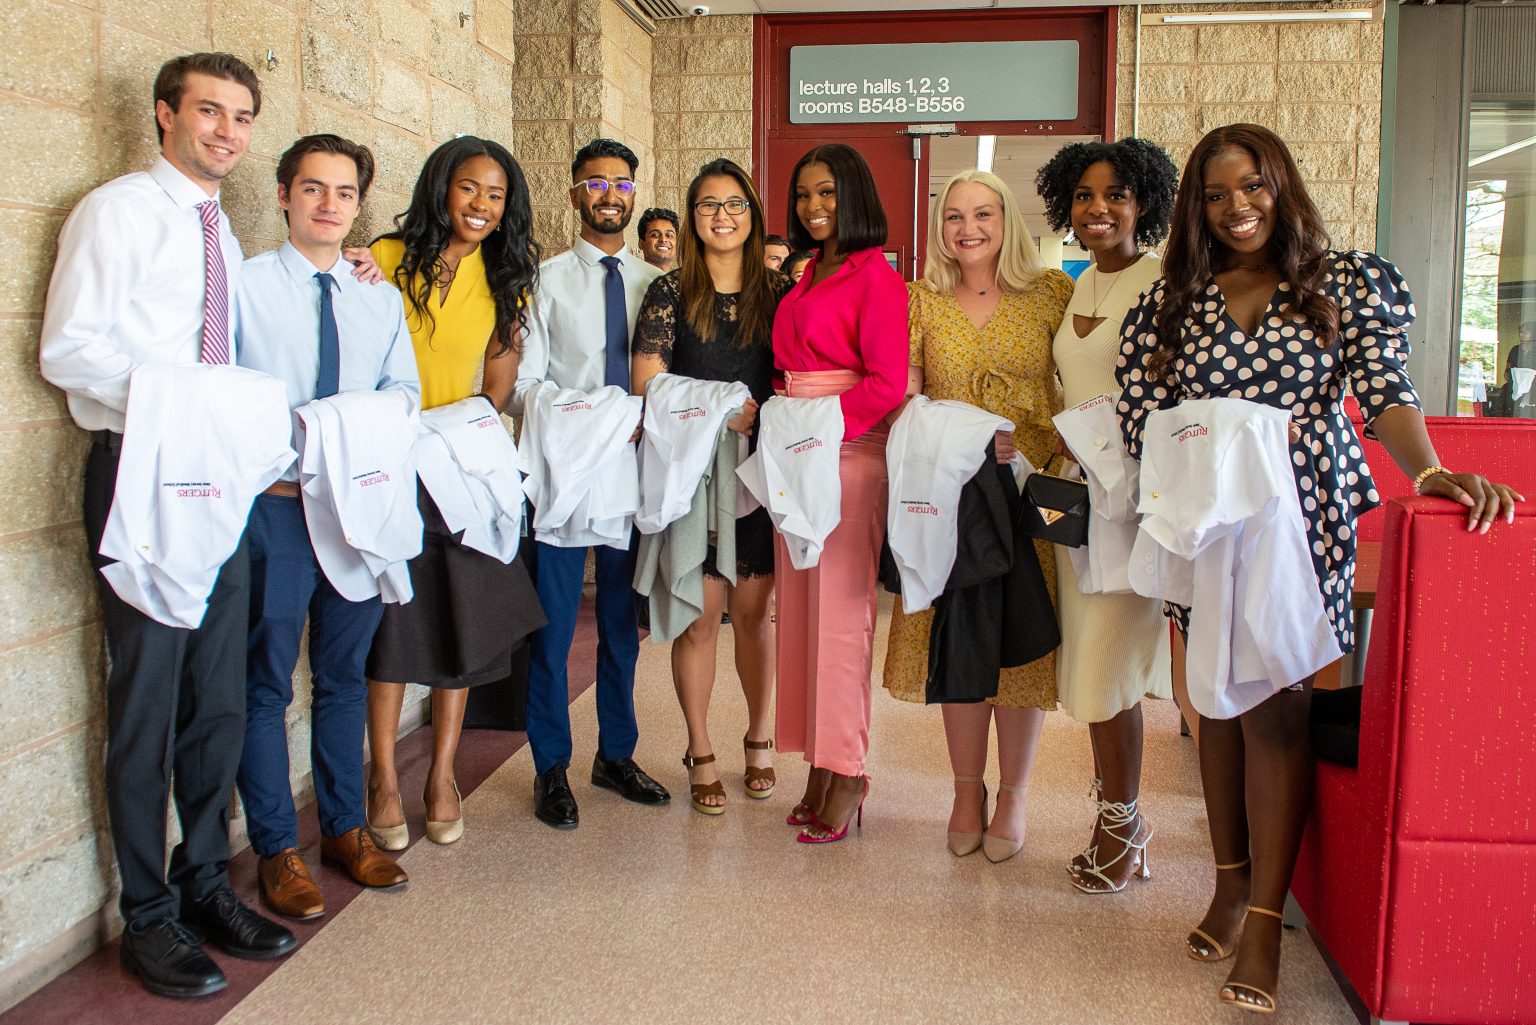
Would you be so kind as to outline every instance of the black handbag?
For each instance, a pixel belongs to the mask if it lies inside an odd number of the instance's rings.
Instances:
[[[1068,547],[1080,547],[1086,544],[1088,535],[1089,493],[1086,483],[1042,472],[1034,472],[1025,479],[1021,529],[1030,536]]]

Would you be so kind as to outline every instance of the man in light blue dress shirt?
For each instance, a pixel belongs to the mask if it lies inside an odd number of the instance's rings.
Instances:
[[[299,851],[297,817],[291,792],[285,719],[307,616],[313,684],[311,747],[323,860],[341,868],[362,886],[391,889],[405,885],[406,873],[375,846],[365,823],[362,752],[366,698],[365,661],[383,609],[379,597],[349,602],[329,583],[317,559],[306,527],[296,464],[254,504],[249,527],[252,578],[248,656],[246,737],[238,778],[264,899],[275,912],[299,920],[324,914],[324,900]],[[340,251],[374,174],[369,149],[331,134],[300,138],[278,161],[278,199],[288,221],[290,239],[279,248],[244,262],[239,290],[238,363],[285,381],[291,409],[344,390],[400,390],[419,408],[420,389],[414,352],[399,291],[387,284],[367,284],[354,279]]]

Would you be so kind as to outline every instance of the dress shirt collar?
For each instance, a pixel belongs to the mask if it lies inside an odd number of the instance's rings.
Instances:
[[[578,235],[572,248],[579,259],[589,267],[602,267],[600,261],[610,255]],[[621,269],[630,262],[630,255],[626,248],[612,255],[619,260]]]
[[[176,205],[182,208],[194,208],[199,204],[211,199],[219,202],[220,194],[216,191],[211,197],[201,187],[173,165],[163,156],[159,156],[147,173],[161,186]]]
[[[843,263],[830,277],[836,278],[846,270],[852,272],[875,257],[884,258],[883,251],[880,247],[868,247],[849,254],[845,257]],[[806,274],[802,275],[802,280],[808,276],[814,277],[812,273],[816,264],[820,262],[822,255],[820,250],[815,250],[806,267]]]
[[[278,260],[296,285],[304,287],[314,282],[315,275],[319,270],[311,261],[297,250],[290,241],[285,241],[278,251]],[[348,288],[355,281],[345,260],[338,254],[336,262],[325,272],[331,275],[338,290]]]

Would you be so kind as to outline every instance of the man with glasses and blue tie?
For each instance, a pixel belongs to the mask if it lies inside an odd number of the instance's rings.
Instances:
[[[307,527],[296,462],[254,504],[248,527],[252,574],[245,740],[238,778],[264,901],[278,914],[303,921],[324,914],[325,902],[299,851],[297,817],[290,783],[286,715],[307,618],[312,672],[311,751],[323,857],[365,888],[396,889],[407,883],[406,872],[377,848],[365,826],[363,760],[366,692],[365,662],[383,611],[379,596],[352,602],[336,590],[321,567]],[[289,238],[281,247],[245,261],[239,290],[238,363],[284,381],[290,409],[349,390],[403,392],[409,410],[420,409],[420,390],[416,360],[400,293],[390,284],[355,281],[341,251],[374,175],[374,159],[368,148],[329,133],[300,138],[279,158],[276,196],[288,224]]]
[[[582,224],[572,249],[541,264],[512,413],[521,415],[524,397],[546,379],[560,386],[590,392],[611,384],[630,390],[630,340],[642,298],[660,271],[629,254],[624,233],[634,212],[637,157],[627,146],[609,139],[595,139],[578,151],[572,164],[571,202]],[[587,548],[560,548],[535,541],[534,581],[549,624],[531,641],[527,731],[537,774],[534,790],[535,816],[555,828],[575,828],[579,811],[566,774],[572,755],[567,667],[582,590]],[[636,765],[632,758],[638,735],[633,702],[634,673],[639,647],[636,598],[633,591],[634,551],[595,547],[598,639],[596,694],[599,734],[591,781],[639,804],[665,804],[671,796]]]

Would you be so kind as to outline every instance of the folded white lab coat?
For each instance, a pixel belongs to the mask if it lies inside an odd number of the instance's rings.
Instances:
[[[528,476],[525,486],[534,509],[533,524],[536,539],[557,547],[587,547],[599,544],[627,550],[635,515],[640,507],[639,467],[636,446],[630,441],[642,415],[642,400],[610,385],[590,393],[560,388],[548,380],[526,395],[523,431],[519,447]]]
[[[462,545],[509,564],[516,558],[523,527],[523,490],[520,455],[494,407],[482,396],[471,397],[424,411],[421,415],[422,431],[415,448],[416,472],[452,532],[462,534]]]
[[[1118,395],[1108,394],[1086,401],[1053,417],[1059,433],[1078,462],[1089,490],[1090,508],[1087,545],[1067,550],[1076,575],[1081,593],[1131,593],[1128,566],[1137,531],[1136,510],[1140,465],[1126,450],[1115,411]]]
[[[1014,431],[1013,422],[961,401],[933,401],[926,396],[914,395],[891,428],[886,447],[889,488],[887,538],[900,578],[903,609],[910,614],[929,608],[945,588],[956,558],[959,502],[962,488],[978,472],[987,456],[986,448],[998,431]]]
[[[844,434],[844,422],[839,397],[797,398],[775,395],[760,407],[757,451],[737,470],[738,478],[761,506],[766,508],[777,531],[784,539],[792,566],[799,571],[817,565],[827,538],[841,520],[840,451]]]
[[[412,396],[400,390],[368,391],[356,390],[310,401],[293,412],[300,426],[300,483],[308,532],[320,566],[337,592],[351,602],[381,596],[384,603],[406,603],[413,597],[407,562],[422,551],[423,526],[418,507],[414,450],[420,427]]]
[[[666,373],[655,376],[647,385],[639,463],[641,504],[634,524],[641,534],[656,534],[687,513],[692,506],[699,483],[714,458],[721,425],[752,396],[745,383],[702,380]]]
[[[133,372],[114,498],[99,553],[115,561],[101,571],[121,599],[160,623],[194,630],[200,626],[221,567],[239,546],[254,498],[279,478],[295,459],[285,385],[277,379],[235,365],[143,365]]]
[[[1192,400],[1148,415],[1143,437],[1139,534],[1133,549],[1131,579],[1135,592],[1191,606],[1186,668],[1191,703],[1207,718],[1233,718],[1339,658],[1341,653],[1327,616],[1308,547],[1289,452],[1287,411],[1239,399]]]

